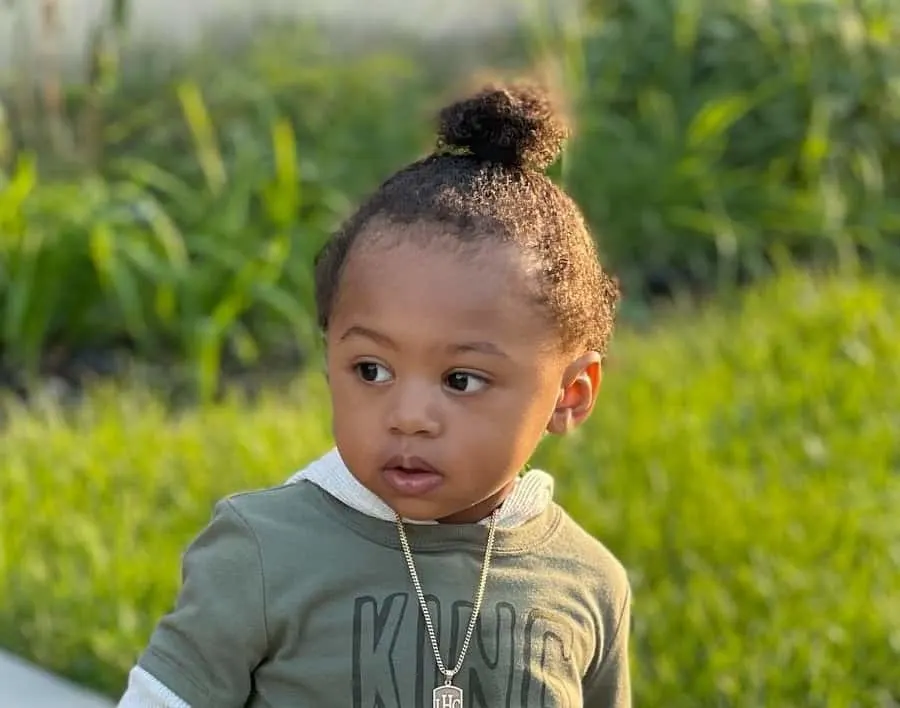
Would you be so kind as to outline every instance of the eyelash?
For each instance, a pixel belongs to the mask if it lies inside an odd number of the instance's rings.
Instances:
[[[447,380],[451,377],[467,377],[467,381],[477,381],[481,386],[480,390],[490,385],[490,380],[485,376],[468,371],[462,370],[454,370],[444,377],[443,385],[447,388],[455,393],[461,394],[474,393],[458,389],[447,385]],[[362,361],[354,364],[353,368],[358,377],[365,383],[376,385],[381,385],[389,381],[384,381],[370,380],[364,377],[363,371],[364,367],[377,367],[389,371],[388,367],[378,362],[372,361]]]
[[[456,389],[450,389],[457,393],[464,394],[477,392],[490,385],[490,383],[485,377],[475,373],[462,370],[463,371],[458,370],[450,373],[446,376],[444,384],[446,385],[446,380],[453,376],[462,376],[480,382],[481,388],[474,392],[460,391]]]
[[[362,372],[364,367],[379,367],[389,371],[387,367],[377,362],[371,361],[361,361],[354,364],[353,368],[359,378],[366,383],[375,384],[383,383],[385,382],[372,381],[368,380],[364,377]]]

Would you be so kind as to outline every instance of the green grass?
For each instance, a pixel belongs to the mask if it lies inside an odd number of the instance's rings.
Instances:
[[[701,706],[883,708],[900,702],[900,516],[900,447],[900,285],[885,279],[788,275],[698,314],[676,314],[644,334],[622,332],[612,355],[602,398],[589,426],[573,439],[547,441],[535,461],[553,470],[559,479],[559,498],[588,529],[601,537],[629,568],[635,591],[634,653],[637,706],[676,708]],[[213,500],[232,491],[276,483],[330,445],[323,383],[314,376],[248,406],[237,398],[179,414],[168,414],[152,395],[135,391],[98,390],[86,405],[66,412],[51,404],[13,409],[0,440],[0,644],[112,695],[121,690],[126,671],[177,591],[181,550],[209,517]]]

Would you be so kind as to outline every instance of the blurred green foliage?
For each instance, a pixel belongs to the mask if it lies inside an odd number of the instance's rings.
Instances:
[[[73,148],[62,157],[9,92],[6,114],[6,167],[0,178],[0,363],[19,373],[34,374],[49,355],[124,342],[142,357],[188,364],[204,392],[214,390],[224,359],[252,368],[279,347],[309,352],[317,340],[311,321],[310,259],[321,242],[364,192],[430,147],[430,116],[449,85],[468,71],[475,55],[460,39],[454,48],[342,36],[338,49],[313,29],[266,27],[252,43],[223,56],[223,47],[168,65],[153,59],[120,63],[109,34],[99,34],[84,83],[69,87],[63,107]],[[872,1],[619,0],[601,4],[581,23],[579,36],[557,32],[540,23],[493,54],[513,64],[554,58],[572,95],[578,134],[554,175],[571,189],[588,216],[609,267],[622,279],[632,304],[661,291],[708,293],[759,277],[786,260],[895,270],[900,263],[900,81],[900,5]]]
[[[109,347],[125,341],[145,358],[191,364],[205,393],[214,390],[224,355],[252,367],[264,354],[289,346],[308,351],[317,337],[311,312],[313,254],[349,207],[348,198],[374,183],[395,156],[414,153],[420,131],[394,116],[412,82],[408,62],[392,57],[321,61],[286,64],[272,45],[229,67],[207,64],[204,56],[189,73],[152,85],[127,85],[108,100],[102,157],[90,167],[77,166],[72,177],[42,179],[42,165],[61,168],[50,156],[23,149],[0,185],[0,346],[6,365],[36,373],[43,354],[55,348]]]
[[[599,233],[606,256],[625,281],[639,288],[648,276],[705,290],[760,276],[785,255],[806,263],[864,263],[895,271],[900,259],[900,4],[872,0],[821,2],[794,0],[747,2],[740,0],[620,0],[604,5],[606,14],[581,47],[580,73],[584,87],[580,113],[580,137],[571,160],[570,184]]]

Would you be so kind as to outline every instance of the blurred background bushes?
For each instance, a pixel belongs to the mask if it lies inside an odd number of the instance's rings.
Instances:
[[[164,63],[152,46],[123,51],[124,4],[113,3],[110,21],[97,31],[80,81],[9,82],[3,91],[2,171],[0,177],[0,353],[6,379],[21,385],[37,372],[114,368],[113,353],[167,365],[210,393],[223,369],[243,370],[267,360],[294,364],[315,347],[309,263],[321,242],[357,199],[393,170],[430,149],[432,114],[449,89],[482,63],[506,69],[546,65],[550,57],[572,99],[578,134],[555,172],[582,204],[610,268],[623,280],[633,316],[655,297],[684,293],[702,295],[756,279],[788,260],[815,267],[895,269],[899,266],[900,6],[882,1],[621,0],[597,4],[579,20],[577,33],[534,15],[532,23],[486,38],[449,37],[439,41],[345,32],[341,27],[263,24],[242,38],[221,38],[181,60]]]

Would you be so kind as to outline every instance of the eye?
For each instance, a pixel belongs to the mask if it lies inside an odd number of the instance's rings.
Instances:
[[[479,391],[486,387],[488,383],[486,379],[473,373],[459,371],[448,374],[445,379],[445,386],[455,392],[464,393],[474,393]]]
[[[355,365],[356,372],[361,379],[368,383],[382,384],[392,380],[392,373],[384,366],[375,362],[361,362]]]

